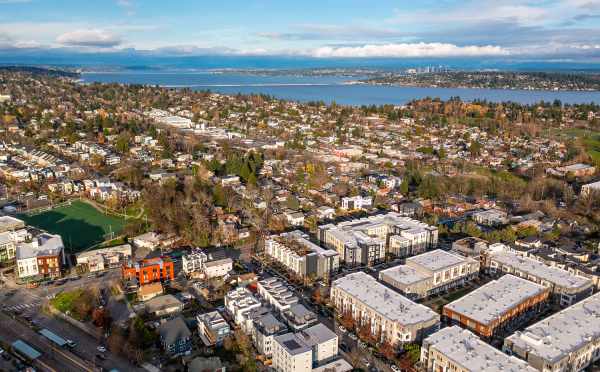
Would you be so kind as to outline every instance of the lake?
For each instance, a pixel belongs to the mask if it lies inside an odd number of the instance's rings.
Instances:
[[[224,94],[251,93],[267,94],[278,98],[303,102],[314,101],[336,102],[347,105],[361,105],[404,104],[412,100],[427,97],[438,97],[444,100],[457,96],[466,101],[483,100],[498,102],[510,101],[528,104],[544,101],[560,100],[564,103],[600,103],[600,92],[564,91],[541,91],[463,88],[432,88],[364,85],[350,85],[345,83],[361,77],[277,75],[257,75],[229,72],[198,71],[194,72],[180,71],[152,72],[139,71],[126,71],[122,72],[91,72],[82,74],[82,82],[146,84],[178,88],[187,87],[198,90],[208,90]]]

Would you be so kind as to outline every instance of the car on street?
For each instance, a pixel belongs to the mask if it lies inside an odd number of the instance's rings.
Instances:
[[[368,359],[364,358],[362,359],[362,363],[365,367],[369,368],[370,367],[370,363]]]
[[[103,354],[96,354],[96,358],[100,359],[101,360],[105,360],[107,359],[105,355]]]
[[[347,332],[346,328],[340,325],[338,328],[340,332],[345,333]]]
[[[360,348],[367,349],[368,345],[364,342],[360,340],[358,341],[358,345]]]
[[[99,346],[98,345],[97,350],[102,353],[106,352],[106,348],[103,346]]]
[[[349,335],[348,335],[352,340],[356,341],[358,339],[356,335],[353,333],[349,333]]]
[[[401,372],[401,369],[395,365],[393,364],[390,366],[393,371],[396,372]]]
[[[76,347],[77,345],[77,343],[71,340],[67,339],[66,341],[66,345],[70,348],[71,348],[71,349]]]
[[[340,343],[339,347],[342,351],[347,352],[351,351],[350,350],[350,348],[344,343]]]

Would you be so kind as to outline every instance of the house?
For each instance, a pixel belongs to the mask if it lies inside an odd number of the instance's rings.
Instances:
[[[110,268],[116,268],[131,259],[132,253],[132,246],[127,244],[117,246],[92,250],[80,253],[76,255],[76,264],[85,268],[90,272],[95,272],[104,270]]]
[[[204,263],[204,271],[205,277],[209,279],[211,278],[215,278],[227,276],[229,272],[231,272],[233,268],[233,259],[229,258],[222,259],[210,261]]]
[[[327,206],[321,206],[316,209],[317,217],[320,219],[333,219],[335,215],[335,209],[331,207]]]
[[[153,283],[140,286],[137,293],[137,299],[142,302],[147,301],[163,294],[163,288],[161,282],[157,282]]]
[[[195,357],[188,365],[188,372],[226,372],[226,368],[221,361],[219,357]]]
[[[585,197],[593,193],[600,193],[600,181],[596,181],[598,182],[589,183],[582,186],[580,196]]]
[[[303,226],[304,224],[304,215],[302,212],[290,210],[286,210],[284,213],[287,222],[292,226]]]
[[[490,209],[486,210],[478,211],[472,214],[472,217],[474,221],[481,225],[494,227],[496,226],[500,226],[504,225],[508,223],[507,213],[503,211],[496,209]]]
[[[160,243],[159,235],[154,232],[148,232],[141,235],[137,236],[133,238],[133,246],[137,248],[144,248],[152,250],[158,247]]]
[[[18,244],[16,248],[17,278],[22,281],[38,280],[46,278],[56,278],[62,276],[62,269],[66,263],[66,258],[64,252],[64,246],[61,236],[43,233],[36,237],[30,242],[23,242]]]
[[[177,356],[190,354],[192,349],[191,333],[183,318],[179,316],[166,322],[161,325],[158,330],[161,345],[164,351],[172,358]]]
[[[359,195],[352,197],[343,197],[341,200],[341,209],[349,211],[360,209],[369,209],[372,205],[372,197],[368,196],[364,197]]]
[[[168,294],[156,297],[155,297],[147,301],[145,305],[146,312],[157,317],[169,316],[183,312],[184,305],[182,302],[172,295]]]

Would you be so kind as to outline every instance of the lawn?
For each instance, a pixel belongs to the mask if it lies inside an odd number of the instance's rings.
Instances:
[[[82,295],[82,290],[79,289],[74,291],[68,292],[63,292],[58,294],[50,301],[51,305],[58,310],[63,313],[72,312],[74,306],[74,302]]]
[[[91,246],[102,242],[109,238],[111,232],[116,236],[122,231],[125,224],[125,220],[121,218],[104,214],[89,204],[82,201],[75,201],[70,205],[66,205],[35,215],[30,216],[25,214],[18,216],[22,219],[29,225],[34,226],[52,233],[61,235],[66,248],[73,253],[81,251]]]

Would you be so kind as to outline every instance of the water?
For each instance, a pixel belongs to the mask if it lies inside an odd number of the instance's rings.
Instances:
[[[209,90],[225,94],[242,94],[258,93],[270,95],[278,98],[303,102],[316,101],[335,102],[348,105],[361,105],[404,104],[412,100],[427,97],[437,97],[444,100],[457,96],[466,101],[483,100],[498,102],[510,101],[529,104],[545,101],[551,102],[557,99],[565,103],[600,103],[600,92],[558,91],[539,91],[463,88],[429,88],[361,85],[347,85],[347,81],[355,80],[361,77],[279,75],[273,76],[252,75],[229,72],[216,73],[210,72],[184,72],[180,71],[164,72],[127,71],[125,72],[104,72],[84,73],[81,78],[85,82],[112,82],[134,84],[146,84],[180,88],[185,87],[198,90]]]

